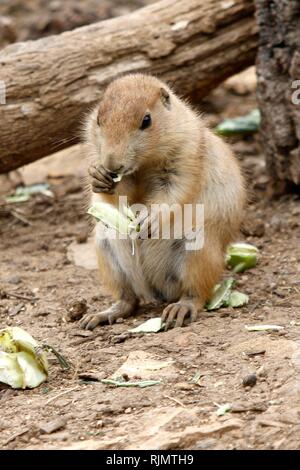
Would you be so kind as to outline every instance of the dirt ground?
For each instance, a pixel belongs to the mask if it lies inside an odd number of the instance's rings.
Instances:
[[[300,196],[292,195],[270,202],[264,195],[267,179],[265,173],[264,160],[256,137],[232,139],[232,144],[241,162],[247,181],[249,203],[241,238],[259,247],[260,259],[256,268],[235,276],[239,290],[250,296],[249,305],[236,309],[224,308],[214,312],[204,312],[197,322],[183,328],[141,336],[128,335],[128,330],[161,313],[161,307],[147,306],[137,312],[135,316],[111,326],[98,327],[93,333],[81,330],[76,321],[68,321],[74,302],[86,301],[87,313],[98,312],[110,304],[111,298],[106,295],[97,271],[91,268],[88,222],[83,209],[82,154],[80,149],[69,151],[67,160],[47,159],[27,167],[20,175],[14,175],[15,184],[22,179],[26,183],[48,181],[55,198],[36,194],[28,202],[8,206],[0,198],[0,326],[20,326],[32,334],[39,342],[51,345],[66,357],[72,366],[69,370],[62,370],[54,357],[50,359],[50,373],[48,382],[33,390],[16,391],[0,385],[0,448],[6,449],[294,449],[300,446]],[[244,90],[234,91],[228,86],[222,87],[200,104],[213,126],[224,117],[243,114],[255,107],[255,95]],[[137,367],[128,371],[129,380],[143,377],[147,367],[147,378],[160,380],[160,384],[145,388],[117,388],[101,383],[101,379],[110,377],[129,359]],[[284,327],[280,332],[248,332],[244,325],[275,324]],[[244,387],[243,380],[250,374],[256,374],[256,385]],[[224,416],[217,416],[218,405],[230,404],[231,408]],[[84,254],[80,262],[75,263],[71,253]],[[26,34],[35,37],[35,31]],[[199,379],[191,382],[197,373]],[[70,2],[49,2],[66,4]]]
[[[60,164],[54,169],[40,162],[28,168],[25,181],[36,178],[40,169],[48,168],[48,179],[55,197],[35,196],[28,202],[14,206],[1,205],[1,220],[0,325],[22,326],[40,341],[58,349],[72,364],[70,371],[63,371],[54,359],[50,361],[50,381],[33,390],[17,391],[2,386],[0,393],[0,447],[6,449],[89,448],[142,449],[148,448],[227,449],[290,449],[300,447],[300,340],[300,247],[300,202],[299,197],[291,195],[274,202],[267,201],[264,196],[266,180],[263,158],[255,137],[232,141],[244,169],[250,197],[242,238],[260,249],[260,261],[256,268],[236,276],[238,288],[250,296],[249,305],[238,309],[223,309],[210,313],[204,312],[197,322],[181,329],[141,336],[129,336],[127,330],[162,312],[160,307],[146,306],[133,317],[112,326],[99,327],[92,333],[81,330],[76,322],[68,322],[68,313],[74,301],[86,299],[88,313],[96,312],[109,305],[111,300],[104,292],[97,271],[75,265],[70,255],[73,248],[83,250],[84,258],[88,258],[88,223],[82,208],[83,195],[80,171],[68,175],[76,166]],[[161,384],[146,388],[117,388],[102,384],[100,380],[111,376],[129,358],[134,361],[140,360],[145,366],[149,360],[161,361],[147,373],[149,378],[161,380]],[[226,116],[245,112],[255,105],[254,95],[238,96],[223,87],[201,104],[212,123]],[[244,325],[267,324],[284,326],[280,332],[248,332]],[[252,387],[243,387],[242,380],[250,373],[256,373],[257,383]],[[216,416],[218,405],[231,404],[231,410],[223,416]],[[45,432],[44,425],[54,423],[55,432]],[[201,375],[196,385],[190,382],[197,372]],[[133,371],[130,380],[141,376]]]

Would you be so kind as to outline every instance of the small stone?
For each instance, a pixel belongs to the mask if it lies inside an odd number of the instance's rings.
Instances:
[[[267,377],[267,372],[264,366],[261,366],[257,371],[257,376],[260,377]]]
[[[250,374],[245,377],[244,378],[242,382],[243,386],[246,387],[253,387],[257,382],[257,378],[256,374],[252,373],[254,374]]]
[[[127,332],[117,335],[113,336],[112,335],[109,339],[110,343],[114,344],[118,344],[123,342],[127,340],[130,337],[131,333]]]
[[[88,231],[82,231],[78,233],[76,237],[76,242],[80,244],[83,243],[87,242],[88,236],[89,235]]]
[[[78,374],[78,378],[85,381],[92,382],[99,382],[107,375],[103,372],[96,373],[90,372],[82,372]]]
[[[41,242],[39,246],[40,250],[47,251],[49,250],[49,245],[45,242]]]
[[[33,316],[36,317],[43,317],[47,316],[52,312],[45,310],[47,309],[38,309],[37,311],[33,312]]]
[[[221,318],[229,317],[231,313],[232,312],[224,310],[220,312],[219,315]]]
[[[51,1],[49,5],[49,9],[52,11],[56,11],[62,8],[62,2],[59,0],[54,0],[52,1]]]
[[[192,342],[195,337],[195,334],[192,332],[184,332],[176,338],[175,339],[175,344],[181,348],[188,347]]]
[[[249,350],[245,352],[246,355],[250,357],[253,356],[261,355],[265,354],[266,350],[263,348],[256,348],[258,349]]]
[[[10,308],[8,312],[8,313],[10,316],[14,316],[20,313],[20,312],[25,310],[25,305],[22,303],[19,304]]]
[[[124,407],[122,405],[114,404],[109,405],[101,404],[95,404],[91,409],[91,410],[96,412],[101,420],[103,417],[103,415],[107,415],[111,416],[112,415],[116,415],[121,413],[124,411]]]
[[[10,284],[16,285],[21,283],[22,281],[20,277],[21,276],[16,275],[14,276],[10,276],[12,277],[8,278],[7,282]]]
[[[199,450],[203,450],[212,448],[216,443],[217,442],[216,439],[205,439],[203,440],[198,442],[196,446],[196,449]]]
[[[296,411],[288,411],[290,412],[285,412],[281,414],[280,419],[281,422],[288,424],[298,425],[299,423],[299,419],[298,412]]]
[[[264,236],[265,232],[265,225],[263,221],[250,221],[248,224],[243,227],[243,232],[246,236],[250,236],[257,237],[259,238]]]
[[[76,321],[80,319],[86,314],[87,310],[87,300],[85,299],[81,299],[73,301],[68,305],[67,310],[67,320],[70,321]]]
[[[67,419],[63,417],[59,417],[59,418],[40,424],[39,429],[42,434],[50,434],[61,429],[65,427],[67,423]]]
[[[60,431],[62,432],[58,432],[52,435],[50,439],[52,440],[50,441],[54,441],[58,442],[62,441],[66,441],[68,440],[70,436],[68,432],[64,431]],[[40,437],[41,439],[46,441],[47,442],[49,441],[49,437],[46,435],[41,435]]]
[[[263,222],[258,222],[254,228],[253,228],[252,232],[254,237],[260,237],[264,236],[265,232],[265,226]]]
[[[247,403],[236,402],[238,403],[233,403],[231,406],[230,412],[233,413],[240,413],[249,411],[258,412],[265,412],[268,408],[268,407],[265,402],[251,403],[245,402]]]
[[[283,402],[283,400],[281,399],[274,399],[276,400],[271,400],[267,403],[269,403],[269,405],[273,406],[277,406],[282,404]]]
[[[174,385],[174,387],[180,390],[187,391],[195,390],[195,384],[191,383],[179,382],[178,383]]]
[[[277,232],[280,232],[282,227],[282,221],[278,216],[275,215],[271,218],[270,223],[271,227]]]
[[[100,301],[104,299],[104,296],[99,294],[95,295],[93,295],[91,299],[92,302]]]

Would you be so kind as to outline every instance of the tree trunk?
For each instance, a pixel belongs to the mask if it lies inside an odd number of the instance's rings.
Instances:
[[[258,84],[258,98],[262,114],[262,126],[261,130],[263,147],[267,158],[267,167],[270,178],[269,191],[270,195],[278,195],[291,190],[300,189],[300,4],[299,0],[256,0],[258,22],[260,29],[260,44],[257,62]]]
[[[105,21],[58,35],[39,40],[16,44],[6,47],[0,54],[0,79],[7,85],[6,105],[0,106],[0,173],[6,172],[65,147],[78,140],[79,130],[84,116],[101,96],[106,85],[115,77],[126,72],[150,72],[173,84],[176,91],[185,96],[197,91],[199,96],[203,96],[229,76],[254,63],[257,47],[257,28],[254,17],[254,0],[162,0],[156,3],[125,16]]]

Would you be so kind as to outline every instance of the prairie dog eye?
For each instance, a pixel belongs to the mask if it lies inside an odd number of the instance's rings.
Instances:
[[[151,116],[148,112],[144,117],[142,123],[140,127],[140,130],[143,130],[151,126],[152,120],[151,121]]]

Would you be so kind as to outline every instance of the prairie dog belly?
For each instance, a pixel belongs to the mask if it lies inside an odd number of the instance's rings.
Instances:
[[[125,240],[104,238],[98,234],[96,228],[96,241],[97,247],[105,257],[111,268],[117,276],[123,278],[125,285],[129,285],[138,298],[147,302],[173,302],[178,300],[182,292],[181,279],[185,276],[184,267],[185,255],[184,240],[137,240],[135,243],[135,252],[133,256],[132,251],[132,243],[130,239]]]

